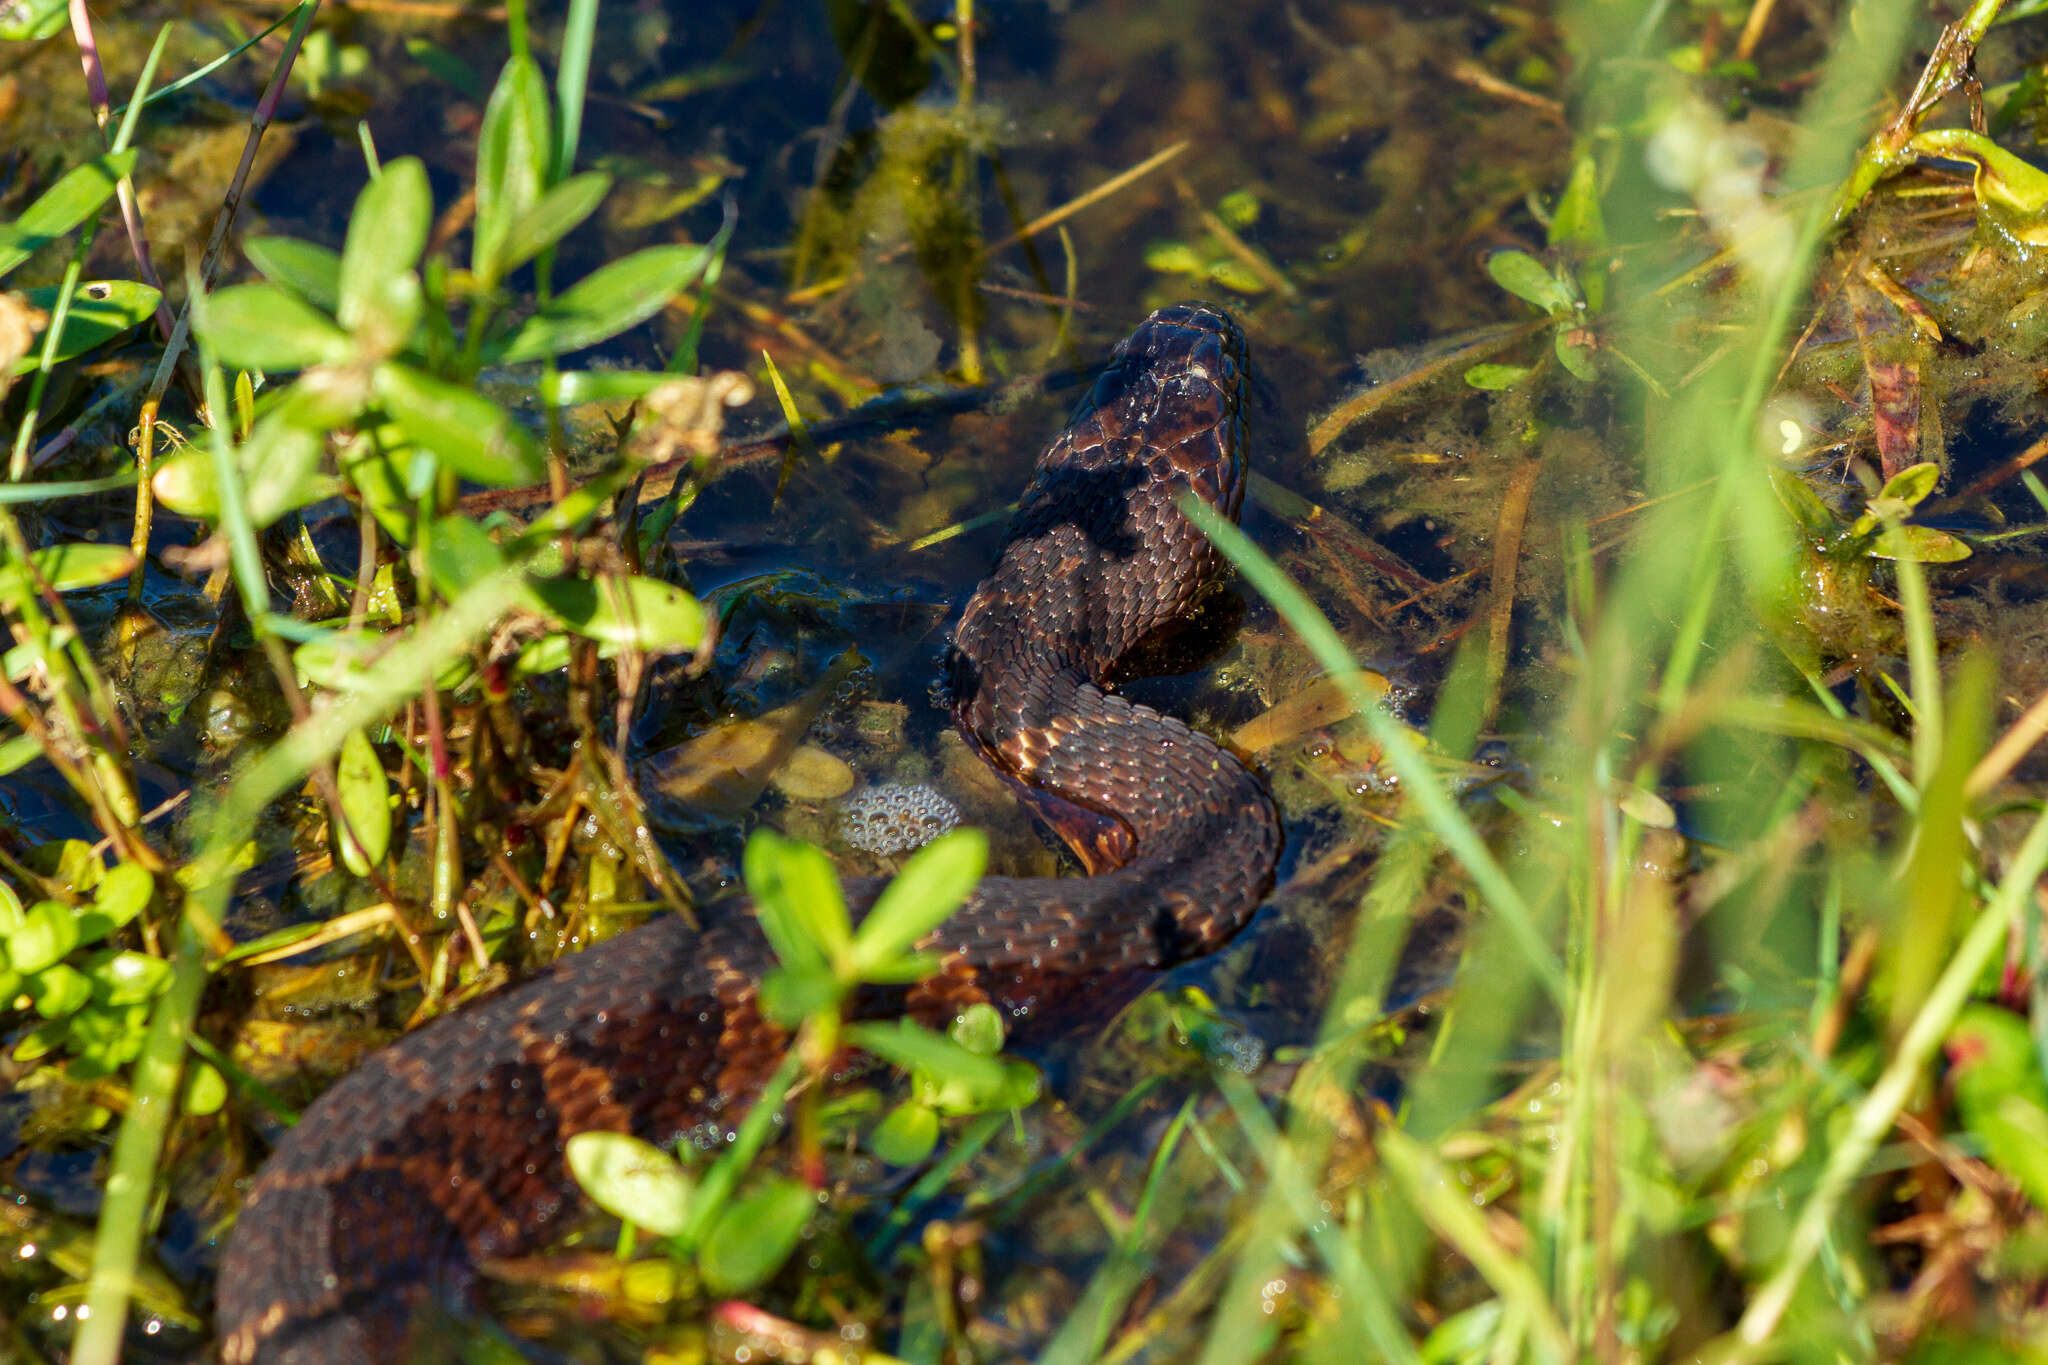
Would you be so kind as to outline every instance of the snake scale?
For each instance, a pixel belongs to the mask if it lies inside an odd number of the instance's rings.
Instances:
[[[1223,312],[1192,303],[1156,311],[1123,341],[1073,418],[1039,461],[996,565],[966,605],[944,665],[953,720],[984,760],[1016,784],[1092,875],[1033,879],[989,877],[922,947],[943,959],[938,975],[908,988],[866,988],[855,1001],[861,1015],[906,1015],[941,1028],[965,1005],[984,999],[1012,1011],[1052,1008],[1106,974],[1153,970],[1216,949],[1245,923],[1271,886],[1281,838],[1267,791],[1228,752],[1182,723],[1105,690],[1105,679],[1142,639],[1180,620],[1221,568],[1215,552],[1175,506],[1188,489],[1234,518],[1245,489],[1245,341]],[[661,1145],[731,1125],[776,1066],[787,1037],[757,1008],[758,979],[774,960],[744,900],[712,908],[700,933],[670,916],[575,955],[519,986],[418,1030],[368,1059],[314,1102],[255,1177],[226,1252],[217,1289],[221,1357],[229,1364],[403,1360],[413,1312],[431,1295],[460,1304],[474,1288],[480,1262],[525,1252],[581,1206],[561,1153],[570,1134],[595,1129],[629,1132]],[[856,915],[871,903],[881,883],[857,879],[845,888]]]

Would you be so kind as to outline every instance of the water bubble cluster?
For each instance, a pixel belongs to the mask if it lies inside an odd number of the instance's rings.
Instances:
[[[929,785],[889,783],[869,787],[847,802],[841,813],[841,831],[848,842],[860,850],[883,856],[912,852],[959,825],[961,815],[956,805]]]

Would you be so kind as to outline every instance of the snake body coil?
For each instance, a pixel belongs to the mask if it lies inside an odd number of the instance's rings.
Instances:
[[[1159,968],[1217,948],[1244,924],[1270,887],[1281,835],[1266,791],[1226,751],[1180,722],[1102,690],[1105,677],[1141,639],[1182,616],[1219,567],[1214,552],[1174,504],[1189,489],[1234,518],[1244,495],[1244,340],[1227,316],[1196,304],[1157,311],[1122,343],[1074,418],[1041,459],[996,566],[965,608],[947,663],[954,721],[986,760],[1016,782],[1093,875],[1084,878],[988,879],[923,947],[943,958],[939,974],[912,987],[860,994],[862,1014],[906,1014],[942,1028],[964,1005],[984,999],[1012,1009],[1041,1007],[1107,973]],[[668,917],[570,958],[533,980],[414,1033],[371,1058],[318,1098],[256,1176],[223,1262],[218,1291],[222,1359],[229,1363],[400,1360],[412,1311],[426,1294],[467,1295],[482,1261],[534,1247],[578,1200],[561,1152],[576,1131],[627,1131],[658,1145],[736,1119],[776,1065],[787,1037],[758,1010],[758,980],[774,959],[744,903],[726,907],[698,933]],[[845,888],[856,915],[872,902],[880,883],[861,879]]]

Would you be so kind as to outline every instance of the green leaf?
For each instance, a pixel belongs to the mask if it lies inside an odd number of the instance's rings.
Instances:
[[[1548,243],[1553,247],[1571,247],[1589,256],[1606,250],[1607,240],[1601,207],[1597,166],[1592,156],[1582,153],[1574,163],[1572,174],[1554,210],[1548,233]]]
[[[463,477],[488,486],[511,487],[537,482],[546,470],[539,445],[510,414],[479,392],[448,383],[398,363],[386,363],[376,369],[374,392],[394,422],[416,444],[433,452],[445,465]]]
[[[356,336],[364,353],[382,358],[402,351],[417,326],[423,305],[420,282],[414,270],[431,230],[432,199],[424,167],[416,157],[406,157],[390,163],[361,193],[352,213],[340,266],[338,321]]]
[[[770,968],[762,977],[760,998],[761,1010],[771,1021],[792,1030],[814,1015],[828,1009],[835,1010],[845,991],[838,978],[829,968],[820,966]]]
[[[215,1067],[201,1059],[189,1062],[182,1089],[180,1105],[182,1113],[201,1118],[216,1112],[224,1105],[227,1095],[226,1081]]]
[[[64,29],[67,21],[67,0],[12,0],[10,4],[0,5],[0,41],[38,41],[52,37]]]
[[[958,1044],[977,1055],[992,1056],[1000,1051],[1004,1042],[1005,1032],[1000,1013],[991,1005],[985,1002],[977,1002],[968,1006],[957,1015],[949,1028],[949,1036]]]
[[[606,575],[593,579],[552,579],[534,585],[534,596],[564,627],[616,650],[625,649],[656,655],[697,648],[703,639],[707,621],[702,605],[690,593],[660,580],[631,575]]]
[[[92,986],[84,974],[60,962],[47,967],[27,980],[24,985],[37,1013],[47,1019],[59,1019],[74,1014],[86,1005],[92,996]]]
[[[340,808],[347,821],[347,836],[338,827],[336,845],[345,866],[358,877],[368,876],[370,869],[383,861],[389,849],[391,832],[391,812],[387,777],[374,748],[364,731],[352,730],[343,741],[337,758],[336,777]]]
[[[908,1099],[895,1108],[868,1134],[868,1147],[878,1158],[893,1165],[904,1166],[917,1165],[928,1157],[936,1144],[939,1131],[939,1118],[936,1110],[916,1099]]]
[[[1562,366],[1574,376],[1584,382],[1593,382],[1598,375],[1593,365],[1591,349],[1568,341],[1566,330],[1561,328],[1555,333],[1554,346],[1555,352]]]
[[[242,284],[220,290],[207,299],[201,329],[223,365],[273,372],[289,371],[347,359],[352,349],[348,336],[335,323],[304,300],[271,284]]]
[[[805,1184],[783,1177],[770,1177],[760,1190],[737,1201],[722,1215],[699,1251],[698,1262],[706,1286],[713,1294],[730,1295],[745,1292],[767,1281],[781,1268],[798,1244],[804,1227],[817,1208],[817,1196]]]
[[[23,920],[10,931],[6,939],[8,965],[14,970],[26,976],[38,973],[62,961],[80,942],[80,926],[72,908],[58,901],[44,900],[31,905],[24,913]]]
[[[1576,293],[1531,255],[1517,250],[1495,252],[1487,261],[1489,275],[1504,289],[1552,316],[1573,312],[1576,304]]]
[[[430,524],[424,548],[428,578],[438,592],[452,600],[473,583],[501,570],[506,562],[505,554],[487,532],[475,522],[457,513],[439,518]]]
[[[497,257],[501,274],[509,274],[562,239],[595,211],[612,186],[612,177],[603,171],[591,171],[572,176],[547,191],[530,209],[509,226]]]
[[[552,158],[552,116],[545,81],[537,64],[531,58],[516,56],[506,62],[487,105],[478,138],[472,271],[487,289],[505,276],[502,253],[513,223],[525,217],[538,202]]]
[[[1909,512],[1934,491],[1940,481],[1941,473],[1939,466],[1932,462],[1921,462],[1901,470],[1888,479],[1878,495],[1878,499],[1899,504]]]
[[[0,277],[5,277],[42,246],[59,239],[97,212],[114,194],[118,181],[133,171],[139,152],[133,148],[88,161],[63,175],[10,223],[0,224]],[[11,37],[7,24],[0,21],[0,38]],[[64,5],[57,2],[54,7],[61,24]]]
[[[632,327],[659,312],[675,294],[702,272],[714,255],[711,246],[673,245],[643,249],[597,270],[558,296],[520,326],[495,354],[499,363],[514,364],[563,354],[599,343]]]
[[[159,462],[152,475],[151,486],[155,498],[166,507],[180,515],[209,522],[217,520],[220,514],[218,471],[210,455],[187,449]]]
[[[876,901],[853,938],[852,959],[857,972],[888,962],[912,947],[956,910],[984,875],[987,858],[987,836],[978,829],[966,828],[949,832],[914,853]]]
[[[839,881],[829,859],[816,847],[763,828],[756,830],[743,850],[742,873],[763,929],[781,962],[792,968],[820,970],[843,958],[851,942],[851,927]]]
[[[1505,390],[1520,382],[1531,373],[1531,367],[1511,364],[1481,363],[1472,366],[1465,371],[1463,378],[1468,385],[1477,389],[1492,391]]]
[[[171,966],[169,962],[140,952],[120,951],[102,956],[87,968],[85,976],[91,982],[95,996],[104,1004],[118,1006],[144,1003],[159,994],[170,982]]]
[[[291,511],[319,500],[333,491],[333,479],[321,477],[320,466],[326,450],[325,432],[293,422],[291,412],[281,407],[263,415],[235,455],[247,481],[245,499],[251,521],[258,528],[266,527]]]
[[[678,1236],[684,1228],[694,1183],[686,1171],[662,1150],[629,1135],[609,1132],[585,1132],[569,1137],[564,1152],[570,1171],[592,1201],[614,1216],[664,1236]]]
[[[1951,563],[1970,558],[1972,551],[1968,544],[1954,536],[1928,527],[1907,525],[1879,537],[1869,552],[1872,558],[1929,563]]]
[[[135,282],[115,280],[82,282],[72,293],[64,330],[53,357],[53,363],[76,358],[130,331],[152,316],[161,297],[159,290]],[[23,291],[31,305],[47,311],[53,310],[59,291],[53,287]],[[16,362],[11,369],[15,376],[32,372],[41,365],[41,347]]]
[[[133,864],[121,863],[108,872],[95,892],[93,903],[76,914],[82,943],[98,942],[135,919],[147,906],[154,892],[154,879],[146,870]]]
[[[918,1072],[937,1083],[954,1083],[975,1092],[990,1093],[1002,1089],[1006,1079],[1000,1059],[975,1054],[946,1037],[924,1029],[907,1018],[890,1023],[852,1023],[843,1030],[847,1041],[905,1070]]]
[[[42,745],[35,736],[24,734],[0,741],[0,776],[5,776],[22,768],[42,757]],[[0,991],[0,1000],[4,1000],[5,993]]]
[[[1768,471],[1772,488],[1806,540],[1816,546],[1824,543],[1840,529],[1839,523],[1804,480],[1793,474],[1776,469]]]
[[[327,312],[334,313],[340,307],[342,262],[341,255],[327,247],[297,239],[282,237],[259,237],[243,240],[243,254],[269,281]]]
[[[538,387],[543,399],[551,405],[567,407],[585,403],[613,400],[632,400],[645,397],[664,384],[677,381],[672,373],[616,370],[558,372],[543,376]]]
[[[134,556],[125,544],[65,543],[31,551],[30,560],[38,574],[56,591],[63,592],[99,586],[124,579],[134,567]]]

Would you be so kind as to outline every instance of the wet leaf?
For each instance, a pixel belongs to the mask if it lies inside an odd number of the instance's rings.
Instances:
[[[1483,363],[1469,367],[1464,373],[1464,381],[1473,388],[1489,391],[1505,390],[1520,382],[1531,373],[1531,367],[1518,365],[1491,363]]]
[[[840,657],[805,695],[761,715],[724,721],[656,756],[649,765],[652,780],[666,796],[714,819],[735,821],[753,807],[770,780],[798,747],[805,732],[860,661],[850,652]]]
[[[1779,470],[1771,470],[1769,476],[1772,488],[1807,540],[1816,545],[1824,543],[1836,533],[1841,525],[1806,483],[1796,475]]]
[[[1548,232],[1548,245],[1570,247],[1588,255],[1606,251],[1607,239],[1601,205],[1597,165],[1591,155],[1581,154],[1574,162],[1572,173],[1554,210]],[[1596,308],[1600,305],[1592,297],[1595,278],[1588,282],[1588,301]]]
[[[570,1137],[564,1150],[571,1173],[592,1201],[612,1215],[663,1236],[678,1236],[684,1228],[694,1182],[682,1166],[660,1149],[629,1135],[609,1132],[585,1132]]]
[[[933,1108],[913,1099],[905,1101],[892,1110],[868,1135],[868,1147],[878,1158],[893,1165],[906,1166],[919,1164],[927,1158],[935,1147],[939,1132],[939,1116]]]
[[[97,212],[114,195],[119,178],[132,172],[139,153],[132,148],[117,154],[102,155],[65,173],[14,220],[0,225],[0,278],[7,275],[41,247],[59,239]],[[49,4],[61,23],[65,6],[57,0],[30,0],[37,6]],[[15,36],[6,23],[0,23],[0,39]]]
[[[512,364],[565,354],[601,342],[634,326],[657,313],[713,260],[713,246],[672,245],[645,249],[603,267],[576,283],[520,325],[495,355],[499,363]]]
[[[1942,475],[1939,466],[1932,462],[1922,462],[1903,469],[1888,479],[1878,495],[1879,499],[1897,503],[1909,511],[1934,492]]]
[[[347,821],[347,832],[336,827],[336,848],[345,867],[358,877],[367,876],[372,868],[382,862],[388,852],[392,827],[388,779],[373,746],[364,731],[353,730],[344,738],[336,763],[336,782],[341,810]]]
[[[853,769],[842,759],[815,745],[800,745],[773,771],[770,781],[777,790],[794,799],[808,801],[833,800],[851,791],[857,780]]]
[[[437,379],[402,364],[387,362],[377,368],[374,384],[376,395],[398,427],[416,444],[433,452],[445,465],[463,477],[488,486],[511,487],[537,482],[546,470],[541,448],[511,414],[478,392]]]
[[[1986,135],[1958,127],[1920,131],[1906,146],[1913,155],[1968,161],[1976,166],[1974,185],[1976,198],[1994,227],[2019,244],[2034,246],[2048,244],[2048,174],[1998,145]]]
[[[955,1019],[949,1029],[949,1036],[968,1051],[985,1056],[993,1056],[1001,1050],[1004,1040],[1004,1028],[1000,1013],[992,1006],[984,1001],[968,1005]]]
[[[488,288],[504,277],[502,255],[512,224],[529,213],[540,197],[552,153],[552,118],[547,90],[540,68],[530,57],[514,57],[506,62],[487,105],[478,138],[472,270]]]
[[[245,240],[242,245],[243,254],[269,281],[327,312],[334,312],[340,307],[342,256],[330,248],[301,240],[282,237],[258,237]]]
[[[1597,377],[1597,372],[1593,365],[1591,349],[1570,341],[1566,330],[1560,329],[1555,335],[1554,350],[1562,366],[1575,377],[1586,383],[1594,382]]]
[[[853,938],[852,958],[856,971],[863,972],[896,959],[952,914],[982,878],[987,862],[987,836],[978,829],[959,829],[944,835],[914,853],[878,898]]]
[[[271,284],[242,284],[219,290],[206,301],[201,331],[224,365],[271,372],[291,371],[347,358],[351,348],[349,338],[333,321],[304,300]]]
[[[729,1295],[745,1292],[769,1280],[782,1266],[794,1250],[817,1205],[816,1196],[805,1184],[783,1177],[770,1177],[761,1189],[735,1202],[721,1217],[699,1251],[698,1264],[707,1288],[714,1294]]]
[[[1928,527],[1907,525],[1878,537],[1869,552],[1873,558],[1930,563],[1951,563],[1970,558],[1972,551],[1968,544],[1954,536]]]
[[[1318,678],[1233,731],[1228,738],[1233,747],[1255,756],[1348,718],[1355,713],[1347,683],[1361,687],[1376,698],[1385,696],[1391,687],[1384,675],[1372,670],[1361,669],[1349,681],[1328,677]]]
[[[1555,315],[1571,313],[1576,305],[1576,293],[1541,263],[1527,253],[1514,250],[1495,252],[1488,260],[1487,267],[1490,275],[1502,288],[1545,312]]]
[[[533,592],[538,601],[568,629],[610,646],[656,655],[697,648],[704,636],[706,619],[702,605],[691,594],[666,582],[642,576],[610,575],[594,579],[553,579],[535,585]]]
[[[130,331],[152,316],[162,295],[157,290],[133,281],[83,282],[73,291],[65,328],[53,358],[56,363],[78,357]],[[53,310],[59,291],[55,288],[41,288],[24,291],[24,296],[33,307],[47,311]],[[41,346],[14,364],[11,371],[16,375],[30,373],[41,364]]]

